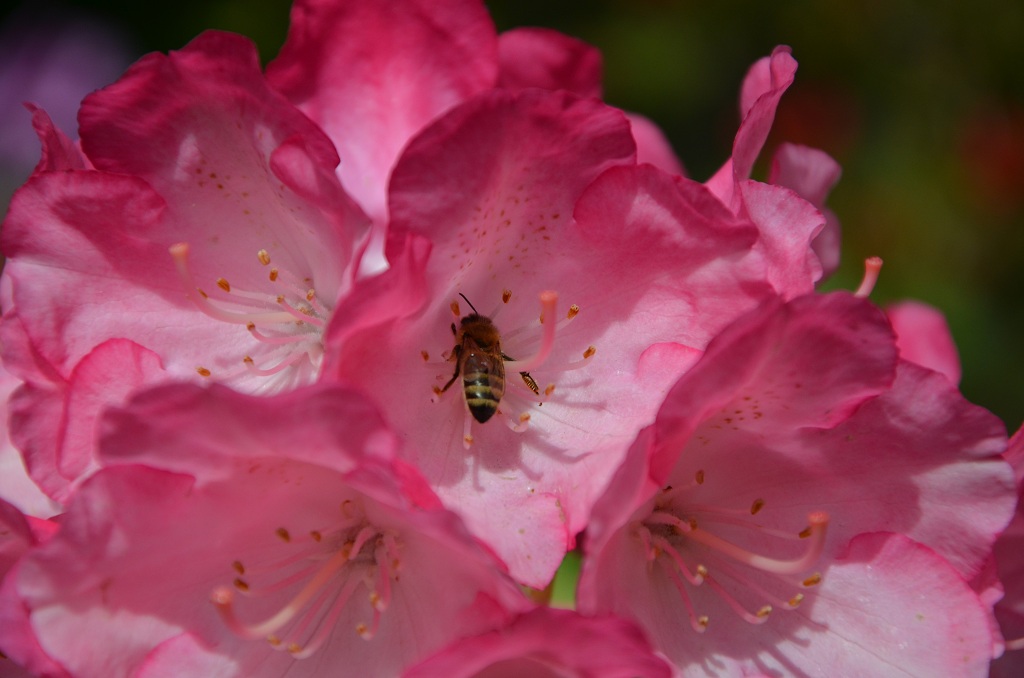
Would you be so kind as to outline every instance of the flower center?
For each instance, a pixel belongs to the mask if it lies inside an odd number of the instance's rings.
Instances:
[[[269,253],[261,248],[256,254],[257,263],[266,269],[267,282],[262,290],[247,290],[234,286],[223,277],[216,278],[216,284],[207,291],[197,285],[188,263],[189,247],[188,243],[177,243],[169,249],[189,298],[201,312],[214,319],[233,325],[244,325],[254,341],[250,353],[239,356],[238,369],[215,375],[206,365],[196,365],[196,372],[204,377],[214,377],[223,382],[244,374],[261,377],[294,376],[298,373],[317,374],[323,355],[323,333],[332,309],[319,298],[310,278],[300,278],[287,270],[272,266]]]
[[[446,363],[431,363],[429,351],[421,350],[422,359],[431,365],[454,364],[454,371],[437,375],[438,381],[445,380],[444,386],[434,385],[432,402],[436,402],[450,389],[463,392],[465,406],[463,445],[468,450],[474,442],[472,432],[473,420],[483,424],[495,414],[499,415],[513,431],[523,432],[532,417],[527,410],[516,416],[507,415],[505,407],[510,403],[526,407],[543,405],[555,392],[556,386],[553,381],[538,381],[531,372],[542,369],[544,377],[581,367],[589,363],[597,348],[590,346],[582,353],[582,359],[569,364],[553,365],[549,359],[555,344],[555,335],[579,314],[581,308],[573,303],[563,318],[556,320],[558,296],[556,292],[546,291],[540,294],[541,311],[535,324],[516,328],[501,334],[493,320],[512,297],[512,291],[505,289],[502,294],[502,305],[489,316],[481,315],[463,295],[473,312],[464,316],[458,300],[451,301],[450,308],[455,322],[450,323],[456,344],[450,352],[441,352]]]
[[[245,639],[265,638],[275,649],[288,652],[297,659],[309,657],[327,643],[344,611],[357,617],[362,609],[370,619],[358,621],[353,630],[365,640],[372,640],[378,629],[382,615],[388,608],[392,595],[392,579],[397,581],[401,563],[401,544],[395,536],[370,524],[358,504],[347,499],[340,507],[345,520],[328,530],[312,530],[296,536],[284,528],[275,530],[276,537],[287,546],[289,553],[274,561],[250,566],[237,559],[232,564],[235,576],[232,586],[219,586],[212,593],[210,598],[224,622],[233,633]],[[249,599],[249,606],[256,606],[262,598],[273,597],[284,601],[259,621],[243,623],[236,611],[236,594]]]
[[[697,504],[680,496],[705,482],[705,472],[701,470],[696,472],[693,485],[688,488],[664,487],[656,501],[654,510],[640,523],[635,526],[635,533],[643,545],[649,561],[656,561],[679,592],[694,631],[703,632],[709,624],[709,616],[698,612],[694,603],[698,590],[710,590],[741,618],[752,624],[764,623],[774,609],[793,610],[801,604],[805,596],[802,591],[817,586],[822,580],[822,574],[809,572],[822,554],[829,518],[824,512],[812,512],[808,518],[808,526],[793,532],[769,528],[754,522],[766,503],[759,498],[753,500],[748,510],[733,510]],[[738,544],[744,538],[756,544],[779,543],[771,550],[791,554],[786,557],[763,555]],[[785,544],[794,541],[804,542],[799,552]],[[722,532],[730,534],[730,538],[721,537]]]

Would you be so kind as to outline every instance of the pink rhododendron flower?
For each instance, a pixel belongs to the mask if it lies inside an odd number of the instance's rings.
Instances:
[[[1013,468],[1018,489],[1018,505],[1012,520],[994,546],[994,556],[997,573],[1006,594],[995,606],[995,614],[1006,641],[1006,652],[992,663],[991,676],[998,678],[1012,678],[1024,672],[1024,504],[1020,499],[1024,491],[1024,429],[1020,429],[1011,439],[1005,457]]]
[[[961,376],[961,369],[958,351],[944,316],[938,309],[916,301],[904,301],[888,307],[886,313],[896,334],[898,347],[902,358],[909,361],[936,371],[947,377],[951,383],[958,384]]]
[[[353,251],[367,223],[333,176],[338,159],[330,141],[306,117],[265,85],[253,44],[235,35],[208,32],[171,56],[152,54],[135,64],[119,82],[86,98],[80,114],[82,158],[43,117],[36,116],[48,160],[16,195],[3,227],[2,246],[8,260],[3,276],[9,295],[3,329],[7,367],[27,384],[13,400],[13,439],[26,455],[31,474],[50,496],[63,501],[71,484],[93,469],[94,420],[105,405],[120,402],[137,388],[169,378],[226,383],[250,393],[271,393],[314,381],[321,365],[323,331],[339,298],[347,292],[355,267]]]
[[[670,391],[654,424],[642,432],[592,514],[578,602],[583,613],[614,613],[638,621],[683,675],[746,675],[751,672],[820,675],[886,675],[896,670],[915,675],[981,675],[992,653],[989,609],[965,582],[978,573],[1014,505],[1010,467],[998,457],[1006,442],[1001,424],[986,411],[967,403],[944,377],[897,359],[895,343],[884,316],[867,302],[844,293],[801,297],[785,305],[769,304],[737,321],[714,340],[702,358]]]
[[[352,675],[391,676],[461,636],[487,632],[530,606],[496,559],[465,532],[457,518],[445,510],[413,469],[393,460],[397,442],[380,417],[360,394],[335,387],[315,387],[258,399],[217,386],[172,385],[143,392],[123,409],[110,410],[100,452],[105,466],[79,486],[69,503],[58,534],[23,557],[13,584],[42,650],[76,676],[142,675],[313,676],[342,667]],[[32,659],[30,648],[12,656],[20,662]]]
[[[571,676],[585,676],[599,678],[667,677],[671,675],[670,665],[652,652],[650,644],[636,626],[615,617],[584,617],[572,611],[546,608],[540,608],[524,614],[506,627],[478,636],[461,640],[407,671],[404,678],[430,678],[438,676],[449,678],[470,678],[474,676],[528,676],[537,678]]]
[[[459,512],[476,535],[490,542],[522,582],[543,587],[587,518],[589,507],[640,427],[652,418],[664,389],[727,322],[766,298],[812,287],[810,278],[792,287],[771,285],[778,260],[766,261],[758,250],[758,228],[727,210],[703,185],[632,163],[634,146],[627,121],[619,111],[569,94],[526,90],[516,95],[496,90],[476,97],[435,122],[409,145],[392,174],[390,196],[389,272],[358,286],[338,311],[339,322],[328,333],[330,374],[360,385],[386,406],[388,418],[408,437],[417,463],[446,504]],[[470,368],[461,364],[460,327],[473,312],[494,319],[504,363],[503,393],[487,419],[475,420],[461,393]],[[805,221],[791,226],[812,229]]]

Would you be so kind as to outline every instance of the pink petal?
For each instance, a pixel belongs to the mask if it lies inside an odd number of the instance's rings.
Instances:
[[[495,84],[497,67],[495,31],[483,5],[475,0],[417,0],[413,2],[330,2],[322,0],[306,0],[293,4],[289,34],[279,56],[268,66],[267,73],[272,84],[328,133],[342,159],[337,172],[345,188],[377,223],[386,221],[386,191],[388,176],[401,149],[418,130],[450,107]]]
[[[916,301],[905,301],[889,307],[886,312],[893,326],[902,358],[906,360],[941,373],[954,385],[960,383],[961,369],[958,351],[944,316],[938,309]]]
[[[582,97],[600,98],[602,93],[602,57],[598,49],[584,42],[551,29],[539,28],[517,28],[501,34],[498,40],[499,77],[498,86],[515,92],[527,88],[570,91]]]

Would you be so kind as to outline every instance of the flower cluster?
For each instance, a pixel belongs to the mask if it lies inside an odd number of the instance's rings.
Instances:
[[[148,55],[82,103],[78,143],[32,108],[43,156],[3,222],[0,337],[8,424],[0,458],[0,659],[4,671],[43,676],[618,676],[865,675],[978,676],[1012,661],[1021,615],[1020,515],[997,543],[1014,514],[1021,470],[1021,435],[1010,449],[1002,422],[958,394],[959,360],[940,315],[915,303],[881,311],[868,300],[879,262],[871,261],[859,291],[822,293],[816,285],[838,262],[838,221],[824,204],[840,168],[820,150],[783,144],[764,182],[751,177],[782,96],[795,77],[796,62],[784,46],[753,65],[741,87],[739,125],[731,156],[708,182],[693,181],[653,123],[601,101],[601,57],[593,47],[553,31],[523,28],[498,35],[479,0],[296,0],[286,44],[264,71],[249,40],[228,33],[205,32],[178,52]],[[547,605],[552,577],[571,551],[583,555],[574,610]]]

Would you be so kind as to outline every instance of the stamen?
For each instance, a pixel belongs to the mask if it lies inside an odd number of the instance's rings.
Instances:
[[[688,538],[720,551],[738,561],[762,570],[778,574],[795,574],[806,570],[816,562],[823,551],[828,522],[828,516],[822,512],[814,512],[809,517],[811,528],[811,542],[803,556],[790,560],[782,560],[755,554],[704,530],[695,529],[685,534]]]
[[[269,336],[258,331],[254,323],[249,323],[246,328],[252,336],[260,342],[272,345],[283,345],[303,342],[309,340],[309,336],[303,333],[279,336],[275,337]]]
[[[662,552],[668,555],[674,562],[678,570],[689,583],[694,586],[699,586],[706,580],[707,572],[707,568],[703,565],[698,565],[695,572],[691,573],[678,552],[666,538],[654,535],[651,543]]]
[[[309,355],[305,352],[296,352],[288,359],[270,368],[257,368],[253,359],[249,356],[244,356],[243,362],[248,371],[257,376],[271,376],[277,374],[294,365]]]
[[[1005,651],[1015,651],[1024,649],[1024,637],[1014,639],[1005,641]]]
[[[747,610],[712,577],[707,577],[706,582],[723,600],[731,608],[743,619],[749,623],[757,625],[764,623],[768,618],[773,608],[769,605],[765,605],[758,609],[757,612],[752,613]]]
[[[271,260],[268,252],[264,249],[260,249],[257,253],[257,257],[261,264],[265,266],[270,264]]]
[[[211,599],[225,624],[237,635],[244,638],[251,639],[269,636],[291,621],[295,616],[348,560],[347,553],[343,550],[334,554],[330,559],[296,596],[279,611],[263,622],[248,625],[240,622],[234,612],[234,593],[230,588],[222,586],[214,590]]]
[[[691,626],[695,632],[702,633],[706,631],[709,623],[709,617],[706,615],[697,615],[689,596],[685,584],[676,570],[670,566],[663,566],[663,570],[666,572],[678,591],[686,609]]]
[[[214,305],[206,294],[201,291],[196,284],[188,265],[189,243],[177,243],[169,248],[189,299],[196,305],[199,310],[210,317],[224,322],[247,325],[251,323],[260,324],[270,324],[283,322],[289,319],[288,315],[278,312],[248,313],[237,313],[226,311]]]
[[[876,256],[865,259],[865,270],[864,275],[859,287],[854,293],[855,296],[862,298],[867,298],[872,292],[877,281],[883,264],[883,260]]]
[[[303,648],[293,642],[288,648],[293,657],[297,659],[307,658],[316,652],[330,636],[338,620],[352,595],[357,587],[361,582],[358,577],[350,577],[336,597],[334,602],[315,634]]]
[[[277,297],[277,303],[284,311],[303,323],[307,323],[315,327],[320,328],[325,327],[325,323],[311,315],[289,305],[283,296]]]
[[[506,369],[518,372],[529,372],[538,368],[546,361],[553,348],[556,330],[555,323],[544,323],[540,347],[534,355],[523,359],[506,362]],[[552,317],[555,312],[558,296],[554,291],[546,291],[539,294],[542,307],[542,316],[546,314]]]

